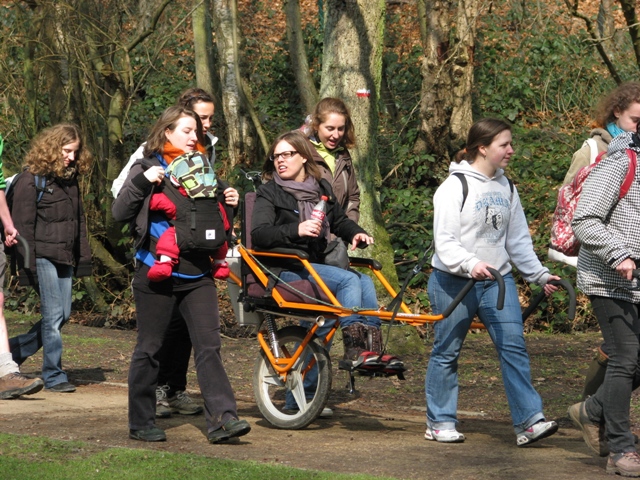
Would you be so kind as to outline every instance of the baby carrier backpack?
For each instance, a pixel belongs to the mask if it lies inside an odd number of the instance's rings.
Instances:
[[[176,206],[176,218],[170,222],[175,227],[177,244],[180,251],[192,251],[213,252],[222,246],[227,239],[222,216],[219,208],[217,196],[218,185],[215,173],[206,156],[199,152],[189,152],[176,158],[166,169],[169,178],[165,177],[162,191]],[[180,190],[186,192],[186,197]]]

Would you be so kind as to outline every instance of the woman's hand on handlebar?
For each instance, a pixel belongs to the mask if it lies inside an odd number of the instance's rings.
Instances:
[[[304,221],[299,224],[298,229],[298,233],[300,237],[318,237],[320,233],[322,228],[322,223],[318,220],[314,219],[310,219]]]
[[[616,271],[624,278],[628,280],[633,280],[633,271],[637,268],[635,261],[630,258],[627,258],[621,263],[616,267]]]
[[[472,278],[477,281],[488,280],[488,279],[492,280],[494,279],[491,273],[486,268],[493,268],[491,264],[481,261],[476,264],[472,270],[471,275]]]
[[[163,181],[165,171],[164,171],[163,167],[159,166],[154,166],[147,169],[144,173],[145,177],[152,183],[159,184]]]
[[[353,238],[351,244],[351,250],[354,250],[359,247],[363,248],[374,243],[374,238],[364,233],[357,233]]]
[[[18,231],[14,228],[16,227],[12,227],[10,228],[6,228],[4,229],[5,237],[5,242],[4,242],[7,247],[10,247],[18,243],[17,239],[16,238],[18,235]]]
[[[557,285],[553,285],[549,283],[546,283],[543,288],[544,292],[547,297],[559,289]],[[557,276],[553,275],[549,275],[548,282],[555,280],[559,281],[561,278]]]

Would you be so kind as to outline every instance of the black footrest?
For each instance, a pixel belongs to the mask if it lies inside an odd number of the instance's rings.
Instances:
[[[389,365],[380,363],[375,365],[368,365],[360,364],[354,365],[354,361],[344,360],[340,360],[338,364],[338,368],[352,373],[357,373],[362,376],[371,376],[369,377],[381,376],[385,377],[396,376],[401,380],[405,379],[403,373],[406,369],[402,366],[398,365]]]

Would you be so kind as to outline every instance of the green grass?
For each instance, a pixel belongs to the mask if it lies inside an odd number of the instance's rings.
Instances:
[[[22,480],[41,479],[54,480],[85,479],[134,480],[171,479],[188,478],[192,480],[204,479],[211,480],[219,479],[230,480],[265,480],[300,479],[363,480],[372,478],[371,475],[349,475],[298,469],[277,465],[261,464],[256,462],[215,459],[197,455],[168,453],[136,449],[112,448],[101,450],[80,442],[67,442],[27,436],[0,434],[0,477],[4,480]],[[382,479],[390,477],[374,477]]]

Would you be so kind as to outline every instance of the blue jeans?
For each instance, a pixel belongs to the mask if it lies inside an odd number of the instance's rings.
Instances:
[[[359,307],[377,310],[378,305],[375,287],[372,280],[369,276],[353,270],[346,270],[328,265],[311,263],[313,267],[343,307]],[[345,327],[358,322],[379,328],[381,324],[380,318],[355,314],[340,319],[341,326]],[[308,398],[313,398],[317,384],[318,368],[314,367],[305,375],[304,386]],[[316,283],[312,276],[306,271],[294,271],[284,270],[279,276],[284,282],[288,282],[303,279]],[[323,326],[317,329],[316,335],[322,343],[335,324],[335,320],[327,320]],[[296,404],[292,394],[287,391],[285,408],[290,409],[296,408]],[[308,328],[312,326],[311,322],[300,321],[301,325]],[[325,346],[328,352],[331,347],[332,341]]]
[[[596,423],[606,422],[606,436],[611,453],[636,452],[635,441],[630,424],[630,410],[631,394],[640,384],[640,321],[638,311],[638,305],[616,299],[597,296],[590,297],[594,313],[597,317],[608,352],[609,358],[604,381],[595,394],[585,401],[585,407],[590,420]]]
[[[378,305],[375,287],[371,278],[364,274],[351,270],[346,270],[333,266],[311,263],[312,266],[343,307],[356,307],[377,310]],[[367,317],[357,314],[341,317],[341,326],[345,327],[358,322],[368,325],[380,327],[382,321],[377,317]],[[279,276],[283,282],[289,282],[302,279],[317,283],[307,270],[283,270]],[[328,321],[324,327],[318,330],[318,336],[324,338],[333,325]],[[302,326],[310,326],[308,324]]]
[[[36,258],[36,264],[38,279],[38,291],[40,299],[41,320],[34,325],[28,332],[10,339],[10,348],[14,361],[20,365],[30,356],[34,354],[43,346],[43,361],[42,374],[46,389],[59,384],[68,381],[67,375],[62,369],[62,353],[63,349],[61,333],[62,326],[69,320],[72,301],[72,283],[73,267],[69,265],[62,265],[54,263],[44,258]]]
[[[498,353],[504,386],[516,435],[544,418],[541,399],[531,383],[530,364],[524,339],[521,309],[513,276],[507,273],[504,277],[506,291],[504,308],[500,311],[496,309],[498,286],[495,281],[478,281],[449,317],[434,324],[434,343],[428,366],[425,383],[427,406],[427,424],[433,429],[454,429],[457,422],[458,379],[458,360],[463,343],[473,318],[477,314],[486,327]],[[434,270],[428,282],[428,291],[433,313],[443,312],[469,279]]]

